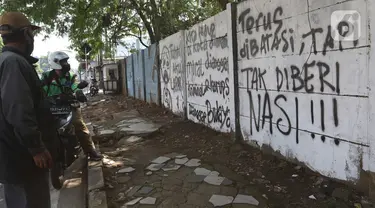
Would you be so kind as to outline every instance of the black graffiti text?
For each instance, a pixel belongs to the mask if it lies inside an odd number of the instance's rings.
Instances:
[[[199,37],[204,38],[208,37],[211,38],[215,38],[216,36],[216,30],[215,26],[216,27],[214,23],[209,24],[211,25],[205,25],[207,24],[201,25],[200,25],[198,29],[199,31]]]
[[[223,98],[226,98],[230,93],[229,83],[229,79],[228,77],[223,80],[213,80],[211,74],[208,79],[206,79],[204,84],[189,84],[188,87],[188,92],[189,96],[194,96],[203,97],[209,90],[213,93],[219,94],[223,96]]]
[[[308,93],[313,93],[318,91],[325,92],[329,89],[330,91],[335,93],[340,94],[340,66],[339,62],[336,62],[334,67],[331,66],[326,63],[321,61],[311,60],[303,65],[302,68],[295,65],[291,65],[290,67],[282,69],[283,68],[276,67],[276,76],[277,90],[280,91],[281,89],[297,91],[304,91]],[[318,90],[312,83],[315,78],[319,80]],[[317,77],[311,72],[317,71],[319,75]],[[292,80],[291,86],[289,86],[290,80]],[[336,77],[335,78],[333,83],[332,77]],[[334,73],[334,76],[331,75]],[[335,70],[331,69],[335,68]]]
[[[223,97],[224,98],[229,95],[230,91],[229,84],[229,78],[227,77],[226,76],[225,80],[212,80],[212,78],[210,74],[209,79],[206,79],[205,84],[208,89],[209,90],[213,92],[213,93],[217,93],[222,95]]]
[[[315,60],[310,60],[312,61],[307,62],[301,67],[293,65],[286,67],[276,67],[274,76],[277,86],[277,91],[285,90],[289,91],[290,90],[297,92],[303,91],[308,93],[321,92],[332,92],[340,94],[340,65],[337,61],[333,67],[324,62]],[[249,89],[256,90],[262,89],[267,90],[265,79],[267,75],[267,71],[262,69],[258,67],[250,67],[242,69],[241,70],[242,73],[246,73],[246,88]],[[319,85],[314,86],[312,84],[315,79],[319,80]],[[318,76],[315,75],[311,72],[318,72]],[[331,77],[335,77],[334,81],[332,81]]]
[[[207,50],[206,55],[205,68],[210,69],[216,70],[220,72],[228,72],[229,68],[229,66],[228,57],[217,58],[213,56]]]
[[[173,63],[172,65],[172,69],[173,73],[178,74],[182,74],[182,69],[183,71],[182,66],[182,64],[180,63]]]
[[[276,51],[280,49],[284,52],[286,52],[289,50],[294,53],[294,39],[292,35],[294,31],[293,29],[285,29],[281,32],[281,36],[277,33],[279,32],[262,34],[259,39],[253,38],[246,38],[244,43],[240,47],[240,57],[243,58],[249,59],[258,55],[259,54],[265,55],[271,51]]]
[[[342,42],[342,40],[336,41],[333,38],[335,34],[331,32],[333,31],[334,32],[331,25],[327,25],[327,29],[325,34],[323,28],[312,28],[306,33],[302,34],[302,39],[309,39],[311,40],[312,52],[316,55],[320,50],[324,56],[327,54],[328,49],[334,49],[338,48],[341,51],[345,50],[344,49]],[[309,51],[310,49],[310,44],[306,44],[308,45],[308,47],[304,47],[307,45],[303,42],[302,41],[299,52],[300,56],[304,51],[305,53],[305,48],[308,48]],[[318,45],[317,40],[319,35],[323,35],[324,40],[322,45]],[[358,40],[353,40],[355,41],[352,41],[354,49],[358,44]],[[346,33],[341,37],[346,37]]]
[[[257,33],[263,24],[263,31],[272,30],[272,24],[274,24],[277,26],[276,31],[280,30],[283,24],[281,17],[282,13],[283,15],[283,11],[282,7],[278,7],[272,12],[273,13],[269,12],[267,14],[263,14],[261,11],[256,18],[249,13],[251,13],[251,9],[249,8],[240,13],[238,20],[238,24],[239,24],[243,34],[246,31],[250,36],[253,32],[251,31],[255,28],[256,29]]]
[[[163,102],[165,107],[172,110],[173,105],[172,104],[172,99],[171,94],[168,88],[166,87],[164,87],[163,92]]]
[[[209,41],[209,48],[211,49],[216,48],[220,48],[222,49],[230,47],[228,45],[228,39],[226,34],[225,36],[218,38],[213,39]]]
[[[186,32],[186,44],[188,45],[190,43],[202,42],[206,40],[207,39],[214,39],[216,36],[216,27],[214,23],[212,23],[209,25],[203,24],[198,26],[198,29],[194,28]]]
[[[200,77],[204,76],[204,73],[202,65],[202,59],[198,59],[200,60],[194,61],[194,60],[187,62],[187,71],[189,76],[194,77]]]
[[[314,103],[312,99],[310,103],[310,108],[302,108],[299,105],[299,101],[297,96],[292,98],[288,97],[282,93],[278,93],[272,98],[266,90],[265,93],[259,93],[255,91],[248,90],[249,102],[250,134],[253,135],[255,131],[259,132],[263,130],[267,129],[270,134],[273,134],[275,130],[274,125],[280,133],[287,136],[295,130],[295,137],[296,143],[299,143],[299,131],[301,130],[299,126],[300,122],[300,110],[311,110],[311,115],[310,120],[313,125],[315,120],[314,116]],[[325,116],[327,112],[331,113],[334,119],[333,123],[336,128],[338,125],[338,104],[336,98],[332,98],[332,104],[328,104],[321,100],[318,105],[315,106],[319,108],[320,116],[320,128],[324,133],[326,124],[330,118],[329,116]],[[320,135],[322,142],[325,142],[326,137],[324,134],[303,130],[305,132],[310,133],[312,139],[315,139],[316,134]],[[335,144],[339,145],[340,141],[335,138]],[[308,116],[302,119],[309,119]],[[292,124],[292,118],[294,118],[294,122]],[[327,111],[331,109],[333,111]],[[280,115],[277,117],[274,115]]]
[[[264,78],[264,77],[267,72],[264,68],[264,70],[260,70],[262,69],[258,67],[249,67],[247,68],[241,69],[242,74],[243,73],[246,73],[246,86],[248,90],[250,89],[254,89],[258,91],[260,89],[266,89],[266,84]]]
[[[205,123],[206,121],[207,113],[201,110],[196,109],[194,106],[189,103],[189,115],[191,115],[197,119],[199,121],[197,122]]]
[[[239,15],[238,22],[243,33],[247,32],[247,33],[252,36],[254,28],[258,33],[263,24],[263,29],[266,33],[261,35],[259,39],[253,38],[246,38],[244,43],[240,48],[240,57],[250,59],[250,57],[255,57],[259,53],[266,55],[269,51],[279,50],[280,47],[284,53],[290,49],[294,53],[294,39],[292,35],[294,31],[293,29],[285,29],[281,31],[283,24],[281,18],[283,11],[282,7],[278,7],[272,12],[268,12],[267,14],[259,13],[257,17],[251,15],[251,9],[249,8],[245,10]],[[273,25],[277,28],[273,31]]]
[[[223,37],[217,38],[207,41],[200,42],[194,43],[191,45],[186,46],[187,50],[187,55],[189,56],[193,54],[194,53],[198,53],[202,51],[206,51],[209,49],[222,48],[220,49],[228,48],[228,43],[227,36],[225,36]]]
[[[198,85],[196,84],[189,84],[188,87],[188,95],[191,97],[197,96],[198,97],[203,97],[209,89],[208,87],[203,84]]]
[[[206,100],[207,114],[207,121],[209,124],[214,123],[220,123],[220,128],[224,127],[222,126],[230,127],[230,110],[228,106],[226,108],[222,105],[219,105],[218,101],[216,101],[216,105],[214,106],[212,106],[210,101],[208,100]]]
[[[181,56],[181,51],[179,47],[172,44],[169,47],[170,55],[172,60],[175,60],[180,58]]]
[[[171,85],[171,89],[174,91],[181,91],[182,89],[182,81],[181,76],[174,76],[172,79]]]

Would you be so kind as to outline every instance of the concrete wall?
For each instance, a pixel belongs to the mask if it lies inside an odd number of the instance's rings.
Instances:
[[[161,91],[161,95],[162,105],[170,110],[177,115],[186,116],[186,88],[185,71],[184,67],[185,63],[184,56],[185,56],[184,49],[184,31],[181,31],[164,39],[160,41],[159,45],[160,57],[160,69]]]
[[[158,70],[159,72],[158,63],[158,59],[155,57],[158,57],[158,48],[157,44],[153,44],[148,48],[137,52],[126,58],[126,78],[125,76],[126,84],[126,89],[122,91],[128,91],[129,96],[152,103],[160,105],[159,85],[159,81]]]
[[[363,159],[363,165],[366,171],[370,172],[370,194],[372,199],[375,199],[375,149],[374,151],[375,144],[375,140],[372,138],[375,138],[375,110],[374,106],[375,100],[375,90],[373,89],[375,85],[375,75],[374,70],[370,70],[371,66],[375,66],[375,49],[374,45],[375,41],[375,28],[374,24],[375,16],[375,1],[369,1],[367,6],[367,10],[369,18],[369,34],[371,34],[368,40],[371,47],[369,49],[369,71],[368,75],[369,83],[368,82],[369,90],[369,99],[368,103],[369,109],[368,117],[369,121],[368,126],[369,126],[368,133],[369,147],[363,152],[369,156]]]
[[[237,23],[238,67],[239,79],[240,117],[241,131],[244,139],[260,147],[270,147],[284,156],[304,163],[309,167],[326,176],[349,181],[357,181],[360,175],[363,152],[368,150],[370,139],[367,135],[368,93],[368,75],[369,71],[368,58],[368,18],[366,10],[367,4],[366,0],[348,1],[339,4],[340,0],[321,1],[317,0],[308,1],[294,0],[285,1],[277,0],[266,3],[260,0],[241,2],[237,7]],[[334,41],[331,37],[331,15],[333,11],[355,9],[363,15],[360,23],[362,35],[358,41]]]
[[[158,68],[157,51],[156,51],[158,48],[157,44],[153,44],[148,48],[144,50],[145,79],[146,97],[146,101],[149,103],[156,103],[154,104],[160,105],[159,89],[159,77]]]
[[[143,50],[135,54],[132,54],[133,58],[134,68],[134,78],[135,94],[135,98],[142,100],[145,100],[145,77],[144,64],[144,60],[143,56],[144,52]]]
[[[127,79],[126,85],[128,93],[128,96],[133,97],[135,96],[134,87],[134,73],[133,60],[133,56],[130,56],[126,58],[126,81]]]
[[[310,168],[326,176],[358,184],[364,172],[375,173],[375,155],[373,150],[375,143],[375,111],[373,107],[375,100],[375,75],[370,66],[375,66],[374,34],[375,6],[374,1],[364,0],[343,1],[339,0],[311,0],[307,1],[295,0],[249,0],[235,5],[236,12],[231,13],[231,5],[223,12],[200,23],[185,31],[181,31],[160,41],[159,46],[160,67],[159,72],[161,104],[176,114],[222,132],[236,131],[236,135],[252,145],[261,148],[271,149],[286,158],[303,163]],[[360,15],[355,26],[359,27],[360,39],[353,41],[338,41],[334,39],[339,33],[336,28],[339,24],[331,21],[331,14],[338,10],[356,10]],[[349,15],[349,21],[355,21],[353,15]],[[375,174],[371,183],[375,182]],[[146,77],[151,76],[149,72]]]
[[[119,63],[119,73],[120,71],[119,75],[120,81],[121,91],[124,96],[128,96],[127,87],[126,88],[127,83],[126,70],[126,60],[124,59],[120,59],[118,63]]]
[[[230,89],[233,85],[233,79],[232,75],[233,67],[229,65],[229,57],[231,52],[229,47],[228,36],[228,26],[231,20],[230,15],[230,11],[224,11],[219,14],[206,20],[194,26],[185,32],[185,52],[186,62],[185,71],[186,69],[187,109],[188,119],[208,126],[216,130],[223,132],[231,132],[231,114],[234,110],[234,107],[230,105],[233,100],[233,95]]]

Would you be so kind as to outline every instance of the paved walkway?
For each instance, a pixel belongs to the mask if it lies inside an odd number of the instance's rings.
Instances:
[[[190,159],[183,155],[172,153],[156,158],[144,169],[137,166],[137,162],[132,166],[125,167],[119,170],[116,175],[116,182],[128,185],[124,192],[120,192],[115,200],[119,202],[123,201],[125,205],[130,205],[137,204],[140,206],[153,203],[156,207],[165,208],[177,207],[182,208],[189,208],[221,206],[236,207],[266,207],[266,196],[258,193],[249,185],[236,179],[236,176],[223,166],[217,165],[213,165],[201,164],[199,159],[194,158]]]
[[[202,208],[218,206],[241,208],[246,207],[267,207],[266,195],[258,192],[243,178],[221,164],[205,164],[198,158],[191,158],[186,155],[172,152],[148,145],[145,138],[157,130],[160,126],[145,118],[140,117],[136,111],[127,111],[116,115],[114,120],[96,126],[98,135],[97,139],[102,143],[101,148],[106,157],[103,162],[105,166],[104,172],[110,204],[117,204],[113,207],[142,207],[179,208]]]

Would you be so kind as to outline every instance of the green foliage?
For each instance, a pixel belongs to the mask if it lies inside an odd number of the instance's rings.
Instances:
[[[38,62],[42,71],[46,71],[49,70],[48,57],[46,56],[42,56],[40,57],[39,58],[39,62]]]
[[[182,29],[186,29],[199,22],[215,14],[224,9],[229,0],[3,0],[3,4],[0,7],[7,11],[14,10],[20,11],[25,13],[35,22],[43,23],[43,28],[48,34],[52,31],[58,31],[59,36],[67,34],[72,42],[71,49],[79,52],[79,56],[85,55],[80,50],[82,43],[87,42],[93,49],[90,53],[91,57],[97,54],[100,49],[104,50],[104,58],[109,57],[114,52],[110,49],[117,45],[122,44],[121,40],[125,37],[135,37],[139,39],[143,45],[148,46],[143,41],[146,34],[149,38],[152,44]],[[198,2],[203,2],[200,6]]]
[[[36,71],[39,75],[43,73],[43,71],[40,66],[39,62],[35,64],[34,65]]]

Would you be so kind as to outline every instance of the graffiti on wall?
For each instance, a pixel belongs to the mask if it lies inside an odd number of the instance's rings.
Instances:
[[[165,107],[170,109],[176,113],[182,113],[184,110],[184,76],[182,64],[182,53],[179,45],[172,44],[168,44],[162,45],[161,43],[161,52],[160,56],[161,70],[162,94],[162,102]]]
[[[186,31],[185,40],[186,68],[188,107],[187,111],[189,119],[209,126],[214,129],[225,132],[230,131],[231,124],[230,117],[230,90],[229,65],[228,58],[229,54],[228,39],[226,31],[222,32],[217,30],[218,23],[211,19],[197,25],[193,26],[190,30]],[[218,19],[228,18],[224,13],[218,14]]]
[[[280,6],[272,11],[264,13],[247,8],[238,14],[237,25],[239,31],[238,54],[242,66],[239,70],[239,74],[243,81],[242,89],[246,90],[247,96],[240,96],[241,103],[248,103],[247,107],[241,109],[240,115],[249,117],[250,123],[243,124],[252,136],[257,132],[266,131],[271,135],[278,131],[282,135],[289,136],[293,135],[297,145],[301,140],[300,130],[310,135],[310,139],[318,139],[325,144],[329,138],[337,146],[346,139],[330,134],[334,130],[327,131],[327,127],[340,128],[340,118],[339,111],[340,105],[339,96],[360,97],[359,95],[342,95],[341,89],[340,76],[344,67],[340,60],[329,54],[330,51],[340,52],[348,49],[353,50],[358,46],[358,39],[346,44],[341,41],[334,41],[331,25],[319,27],[310,27],[305,31],[294,32],[296,24],[285,24],[284,9]],[[288,59],[292,61],[272,61],[276,59]],[[340,27],[337,31],[344,31]],[[340,33],[342,37],[346,33]]]
[[[347,2],[340,4],[323,3],[317,0],[307,1],[292,0],[288,2],[280,1],[263,2],[258,0],[238,4],[236,20],[239,96],[239,120],[242,136],[253,144],[270,147],[286,157],[296,159],[324,175],[344,180],[358,179],[362,155],[365,148],[369,147],[368,138],[368,104],[369,100],[368,91],[368,35],[365,31],[367,27],[366,22],[368,18],[363,16],[362,22],[352,23],[360,25],[362,35],[357,39],[344,39],[352,34],[347,32],[349,26],[346,21],[331,22],[331,12],[354,7],[361,14],[366,14],[366,7],[357,7],[359,3]],[[361,5],[366,5],[365,1],[361,1]],[[342,39],[335,39],[340,35]]]

